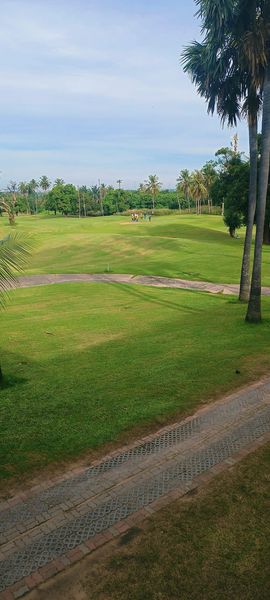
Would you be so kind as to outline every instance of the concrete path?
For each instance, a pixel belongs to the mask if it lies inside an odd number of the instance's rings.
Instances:
[[[45,483],[0,505],[0,599],[10,600],[21,597],[30,590],[103,544],[141,521],[167,503],[190,492],[222,470],[231,466],[249,452],[270,439],[270,378],[258,383],[202,408],[193,415],[180,422],[165,428],[109,455],[85,468],[73,471],[60,478]]]
[[[239,291],[239,286],[235,284],[217,284],[208,282],[187,280],[182,279],[157,276],[137,276],[129,274],[44,274],[40,275],[22,276],[18,278],[19,287],[24,288],[58,283],[86,282],[84,283],[118,283],[133,284],[157,287],[186,289],[214,293],[219,293],[231,295],[237,295]],[[262,295],[270,295],[270,288],[262,287]]]

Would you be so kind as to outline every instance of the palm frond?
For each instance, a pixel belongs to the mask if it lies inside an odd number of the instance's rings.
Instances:
[[[0,241],[0,308],[4,308],[9,290],[15,287],[17,282],[16,273],[20,273],[23,271],[27,264],[31,255],[34,244],[33,239],[27,237],[17,232],[15,232]]]

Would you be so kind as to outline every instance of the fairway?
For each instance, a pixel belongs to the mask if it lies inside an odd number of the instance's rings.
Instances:
[[[89,449],[98,447],[143,424],[152,423],[154,427],[170,418],[190,412],[199,404],[258,377],[269,368],[268,342],[270,327],[268,302],[264,299],[265,322],[255,330],[243,321],[244,307],[225,297],[179,290],[157,289],[110,284],[71,284],[12,291],[11,303],[2,318],[1,329],[2,363],[6,375],[14,385],[1,390],[0,420],[1,424],[1,476],[5,478],[27,472],[57,460],[73,458]]]
[[[79,219],[75,218],[36,216],[28,217],[22,216],[17,219],[17,230],[33,234],[37,242],[35,254],[27,272],[32,274],[49,273],[101,273],[105,272],[168,276],[186,279],[210,281],[216,283],[239,283],[244,235],[244,229],[240,230],[240,239],[230,238],[221,216],[185,214],[161,217],[154,217],[151,223],[147,222],[131,223],[128,216]],[[263,285],[270,285],[270,247],[265,246],[263,264]],[[0,221],[0,238],[11,231],[3,217]]]
[[[4,479],[27,472],[59,460],[72,459],[87,451],[137,432],[141,426],[154,426],[191,411],[199,404],[256,378],[269,367],[268,342],[270,326],[268,300],[264,300],[264,323],[255,329],[244,322],[245,307],[238,304],[235,299],[179,290],[112,284],[64,284],[12,291],[10,304],[1,318],[1,360],[5,375],[11,385],[0,391],[1,475]],[[50,217],[21,217],[17,219],[17,230],[30,233],[38,241],[27,273],[47,273],[114,272],[163,275],[220,282],[237,282],[241,256],[243,232],[240,239],[229,239],[221,217],[213,216],[182,215],[154,218],[152,223],[131,224],[126,216],[82,220]],[[267,247],[264,252],[265,284],[270,283],[269,252]],[[11,231],[2,217],[0,237]]]

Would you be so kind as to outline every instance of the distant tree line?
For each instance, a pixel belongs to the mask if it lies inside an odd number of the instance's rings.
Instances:
[[[174,210],[201,213],[206,211],[211,214],[214,206],[220,208],[231,236],[234,237],[237,229],[246,224],[247,217],[250,168],[249,160],[238,149],[238,141],[235,137],[230,147],[221,148],[216,152],[215,159],[207,162],[201,169],[191,172],[184,168],[178,176],[175,189],[162,189],[162,185],[157,175],[150,175],[146,181],[140,184],[137,190],[122,189],[120,185],[116,188],[103,183],[91,187],[83,186],[78,187],[59,178],[52,183],[45,174],[38,180],[32,179],[28,182],[19,182],[11,181],[4,192],[0,192],[0,212],[7,213],[11,226],[15,221],[15,217],[20,214],[34,214],[46,211],[67,216],[87,217],[91,216],[110,215],[136,209],[145,209],[154,211],[158,209]],[[270,244],[270,186],[269,188],[264,233],[264,243]],[[260,135],[258,141],[260,147]]]

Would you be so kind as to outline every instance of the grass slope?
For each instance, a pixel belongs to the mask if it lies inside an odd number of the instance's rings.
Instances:
[[[222,283],[238,283],[239,279],[244,233],[242,229],[240,233],[240,239],[229,238],[221,216],[174,215],[154,218],[151,223],[130,223],[128,217],[89,218],[85,219],[53,217],[18,217],[17,228],[35,235],[39,244],[28,273],[54,273],[103,272],[107,270],[117,273],[148,274],[179,277],[186,279],[204,280]],[[270,247],[264,247],[263,279],[264,285],[270,285]],[[0,221],[0,238],[11,230],[3,217]]]
[[[6,377],[15,379],[14,385],[0,391],[1,476],[5,478],[22,473],[57,460],[75,457],[89,448],[95,448],[118,437],[124,431],[129,431],[135,426],[191,411],[200,403],[257,377],[270,366],[269,350],[270,310],[268,301],[264,300],[265,323],[256,327],[246,324],[243,320],[245,308],[229,298],[179,290],[158,289],[109,284],[70,284],[22,290],[12,292],[12,302],[2,317],[1,330],[1,360]],[[235,373],[236,368],[241,371],[241,376]]]

